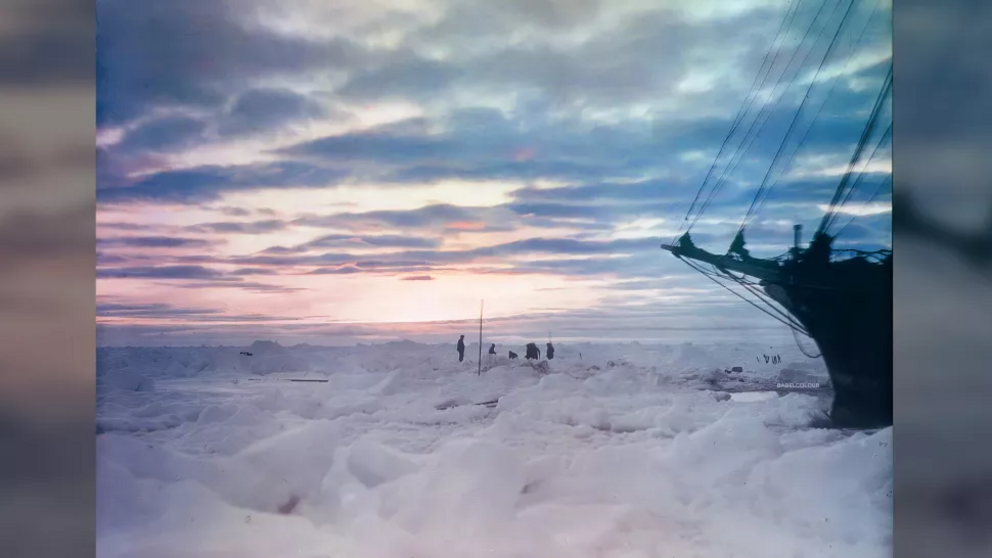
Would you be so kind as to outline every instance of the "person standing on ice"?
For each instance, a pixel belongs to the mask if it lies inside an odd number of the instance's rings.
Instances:
[[[492,355],[496,355],[495,345],[496,344],[492,343],[489,349],[488,354]]]
[[[546,345],[546,352],[547,358],[548,360],[552,360],[554,356],[554,348],[551,342],[549,341]]]
[[[459,356],[459,362],[463,362],[465,349],[464,339],[464,335],[461,335],[457,343],[457,347],[456,348],[458,352]]]

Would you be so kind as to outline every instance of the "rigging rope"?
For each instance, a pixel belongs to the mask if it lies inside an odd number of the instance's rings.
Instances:
[[[774,112],[769,109],[769,99],[779,99],[781,86],[786,83],[783,79],[802,50],[802,46],[806,41],[827,4],[823,2],[806,31],[799,45],[793,53],[782,72],[778,77],[770,95],[762,103],[757,115],[750,125],[736,151],[731,157],[730,162],[717,181],[694,219],[689,226],[690,230],[709,206],[717,194],[726,184],[729,177],[737,168],[747,153],[749,153],[755,141],[761,134]],[[791,77],[788,82],[792,81],[809,58],[827,27],[824,25],[818,33],[812,45],[807,51],[795,73]],[[833,18],[833,13],[842,5],[839,0],[827,21]],[[756,130],[754,127],[760,122]]]
[[[777,186],[783,178],[791,169],[796,156],[802,147],[823,111],[840,80],[835,78],[832,82],[830,87],[806,131],[789,157],[782,171],[774,182],[767,189],[764,197],[758,203],[754,210],[755,215],[759,213],[763,206],[769,192]],[[851,51],[844,66],[843,74],[847,74],[852,62],[854,58],[854,54],[862,44],[866,36],[871,23],[879,12],[878,8],[881,4],[880,0],[876,0],[874,6]]]
[[[679,228],[690,230],[706,211],[752,148],[813,54],[820,46],[823,36],[846,1],[847,5],[799,104],[738,230],[743,231],[748,222],[761,210],[770,193],[789,171],[840,80],[835,77],[811,121],[790,154],[785,148],[798,133],[797,125],[801,116],[811,111],[810,100],[811,93],[828,61],[841,60],[835,53],[843,31],[854,26],[849,22],[856,0],[837,0],[794,72],[790,72],[821,17],[828,2],[824,0],[768,92],[766,86],[772,79],[772,73],[782,53],[786,35],[804,0],[796,0],[786,11],[772,44],[766,52],[760,68]],[[891,135],[891,124],[875,146],[856,179],[852,182],[855,166],[860,160],[875,129],[886,99],[890,99],[892,83],[892,64],[890,59],[887,75],[871,109],[868,121],[817,231],[821,233],[836,223],[838,209],[850,200],[854,192],[864,181],[867,170],[878,151]],[[809,353],[799,340],[797,333],[810,337],[809,333],[788,310],[787,303],[779,308],[775,300],[762,291],[756,283],[710,263],[712,273],[694,261],[679,257],[690,267],[747,303],[791,329],[798,348],[809,358],[821,357]],[[876,0],[859,34],[852,33],[846,44],[850,49],[841,75],[846,75],[882,3]],[[755,302],[719,279],[731,280],[759,299]],[[869,204],[892,178],[890,174],[869,198]],[[742,137],[734,138],[743,127],[746,119],[749,123]],[[853,220],[853,216],[838,233],[843,232]]]
[[[807,352],[800,342],[795,329],[792,333],[797,346],[803,354],[809,358],[819,358],[822,356],[822,352],[819,354],[813,355]]]
[[[824,230],[828,229],[834,225],[839,217],[839,208],[842,207],[850,201],[851,197],[863,180],[866,174],[866,170],[883,144],[886,143],[886,138],[891,139],[892,127],[892,123],[890,122],[885,132],[879,140],[871,154],[859,174],[858,177],[851,186],[844,198],[840,202],[829,222]]]
[[[809,98],[809,94],[816,82],[826,62],[834,48],[854,5],[855,0],[850,0],[847,8],[830,43],[820,62],[803,99],[792,120],[783,140],[770,165],[759,187],[758,191],[742,221],[738,231],[742,231],[746,225],[747,221],[751,218],[759,200],[766,187],[769,178],[777,162],[781,156],[784,148]]]
[[[750,107],[767,78],[778,57],[779,51],[777,51],[771,65],[767,65],[772,52],[779,42],[779,38],[783,36],[783,31],[789,27],[804,0],[797,0],[792,3],[784,16],[773,41],[766,52],[760,68],[753,81],[744,102],[741,106],[716,156],[692,202],[680,227],[679,233],[687,222],[714,170],[730,139],[743,119],[746,112]]]
[[[864,130],[845,172],[840,181],[826,212],[817,229],[817,233],[823,233],[835,214],[840,199],[848,182],[850,181],[851,171],[863,151],[869,137],[877,122],[879,112],[887,95],[891,93],[893,68],[892,63],[890,62],[886,78],[875,102]]]
[[[762,100],[757,115],[748,127],[742,139],[731,156],[730,161],[713,187],[693,221],[689,225],[690,230],[708,207],[725,182],[728,170],[732,165],[735,169],[739,161],[740,147],[747,143],[744,153],[748,152],[754,140],[754,128],[758,121],[763,121],[757,132],[758,136],[767,121],[769,114],[762,120],[767,110],[769,99],[777,98],[785,76],[797,57],[816,22],[826,3],[822,3],[802,38],[790,57],[782,71],[775,80],[771,93]],[[779,58],[781,51],[777,51],[768,72],[762,80],[759,89],[763,88],[768,80],[771,68]],[[745,111],[749,110],[757,96],[757,92],[747,105]]]
[[[883,189],[887,185],[891,186],[892,180],[892,174],[889,174],[885,180],[880,184],[866,202],[866,205],[871,203],[875,198]],[[840,235],[857,217],[857,215],[851,217],[848,221],[834,236],[840,236]]]
[[[682,261],[691,267],[733,294],[742,300],[753,306],[762,312],[790,328],[802,327],[785,320],[769,312],[763,308],[719,281],[704,269],[698,266],[686,259],[682,259]],[[805,334],[805,329],[800,330]]]

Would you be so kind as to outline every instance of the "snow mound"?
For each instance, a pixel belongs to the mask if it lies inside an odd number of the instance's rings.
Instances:
[[[780,365],[764,364],[764,353],[781,354],[788,368],[822,376],[824,367],[789,348],[752,344],[558,344],[555,360],[533,363],[486,357],[481,376],[476,362],[459,362],[451,344],[433,346],[407,342],[350,347],[284,346],[259,341],[247,350],[236,347],[132,348],[98,350],[97,543],[100,557],[236,556],[249,558],[291,555],[462,558],[469,556],[513,557],[786,556],[867,558],[891,554],[892,429],[857,434],[814,428],[811,419],[829,403],[811,392],[731,394],[714,390],[713,378],[733,379],[733,385],[766,386],[781,378]]]

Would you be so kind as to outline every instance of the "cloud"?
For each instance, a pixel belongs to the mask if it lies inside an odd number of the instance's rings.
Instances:
[[[289,123],[327,118],[330,114],[326,108],[308,97],[287,89],[268,88],[247,90],[239,96],[229,111],[219,122],[218,133],[225,137],[255,134],[278,128]]]
[[[116,0],[101,0],[98,120],[103,137],[122,136],[118,144],[102,141],[98,153],[99,207],[132,204],[139,212],[178,202],[228,216],[191,226],[134,228],[135,235],[199,239],[249,234],[280,238],[262,245],[243,237],[209,254],[182,253],[182,244],[148,255],[99,254],[101,278],[132,268],[134,281],[160,281],[175,287],[290,292],[294,287],[246,281],[266,275],[290,285],[304,275],[393,276],[402,281],[443,280],[458,274],[535,274],[601,284],[616,296],[602,314],[574,312],[575,332],[607,323],[607,315],[657,331],[724,323],[697,301],[722,301],[719,286],[690,281],[688,269],[658,246],[676,232],[766,52],[787,2],[631,4],[581,0],[445,1],[424,10],[292,3],[291,8],[257,0],[209,4],[180,0],[150,11]],[[781,254],[792,242],[792,222],[815,227],[844,167],[887,64],[875,56],[842,77],[786,176],[782,177],[747,228],[748,247],[760,256]],[[767,124],[692,230],[696,244],[719,254],[729,246],[806,89],[796,81],[766,108]],[[281,213],[237,206],[236,194],[261,190],[330,189],[343,186],[383,195],[374,207],[332,208],[320,201],[278,205]],[[888,215],[861,216],[844,229],[845,245],[866,248],[887,242]],[[517,188],[501,201],[488,192],[476,207],[433,193],[453,183],[469,188]],[[818,6],[803,5],[793,31],[801,37]],[[815,89],[797,131],[803,131],[827,86]],[[670,305],[632,306],[663,292]],[[870,49],[889,41],[885,31],[868,34]],[[207,147],[218,164],[187,167],[203,159]],[[798,51],[793,40],[778,56],[783,62]],[[99,230],[128,230],[123,223],[106,223]],[[671,320],[654,326],[650,312]],[[729,147],[751,126],[744,121]],[[876,23],[889,16],[884,5]]]
[[[132,258],[114,254],[110,254],[98,250],[96,253],[96,262],[97,266],[104,266],[116,264],[120,264],[132,262]]]
[[[362,273],[371,274],[381,274],[394,275],[400,273],[407,273],[428,272],[434,270],[432,266],[423,263],[403,261],[387,262],[371,260],[357,260],[345,264],[329,265],[311,270],[305,274],[312,275],[349,275]]]
[[[469,47],[460,52],[456,49],[444,64],[411,57],[394,59],[374,72],[375,79],[359,73],[343,90],[345,95],[389,97],[398,94],[427,96],[442,93],[453,84],[474,86],[482,90],[535,90],[557,102],[594,101],[633,101],[648,95],[665,95],[688,67],[682,52],[694,52],[704,45],[713,51],[723,45],[740,47],[742,35],[754,28],[754,20],[743,26],[740,20],[700,28],[681,20],[677,14],[664,10],[628,18],[611,34],[594,36],[567,49],[555,46],[535,32],[522,27],[522,22],[548,24],[555,17],[533,17],[539,14],[562,14],[562,9],[538,10],[476,4],[450,10],[443,21],[421,31],[411,38],[411,45],[454,46],[464,43]],[[513,42],[506,40],[510,34],[523,31],[528,40]],[[555,36],[554,29],[548,29],[544,37]],[[526,11],[532,18],[520,17]],[[430,90],[431,82],[439,82]],[[592,9],[584,17],[595,13]]]
[[[437,91],[438,87],[444,88],[453,85],[463,73],[462,69],[437,61],[424,59],[412,54],[405,54],[395,57],[385,65],[356,74],[347,84],[336,92],[339,96],[359,100],[365,100],[371,98],[387,99],[420,98]]]
[[[618,256],[659,251],[660,238],[623,239],[602,241],[546,238],[532,238],[524,240],[471,249],[457,250],[407,250],[376,254],[368,259],[345,253],[329,253],[310,255],[301,255],[276,249],[276,254],[269,253],[228,259],[220,262],[251,266],[302,267],[321,267],[311,273],[320,274],[349,274],[363,272],[429,271],[433,267],[471,264],[497,259],[504,263],[515,263],[507,258],[538,255],[553,256]],[[564,270],[568,269],[568,260],[548,260],[541,269],[537,269],[538,262],[519,262],[515,264],[522,270],[548,271],[556,266]],[[615,258],[604,258],[595,261],[601,270],[605,270],[622,260]]]
[[[246,217],[251,215],[252,213],[250,210],[242,208],[234,207],[225,207],[220,209],[221,212],[228,216],[235,217]]]
[[[157,173],[142,179],[131,186],[103,187],[97,189],[97,200],[102,204],[123,203],[141,201],[166,202],[203,202],[218,199],[224,192],[269,188],[323,188],[336,186],[348,173],[344,171],[327,169],[299,162],[281,162],[231,166],[206,166]]]
[[[126,134],[116,148],[127,151],[179,151],[191,148],[205,141],[204,133],[207,128],[207,123],[200,119],[181,116],[159,118],[142,124]]]
[[[279,254],[285,254],[302,253],[316,250],[336,248],[354,249],[383,248],[438,248],[441,244],[441,239],[395,235],[358,235],[335,234],[323,236],[308,242],[290,248],[278,246],[266,249],[262,253]]]
[[[256,269],[242,268],[230,273],[200,265],[159,265],[157,266],[132,266],[97,269],[97,279],[132,280],[157,280],[180,281],[180,283],[167,283],[168,286],[189,289],[238,289],[258,293],[289,293],[307,290],[303,288],[245,281],[243,277],[249,275],[276,275],[274,273]]]
[[[238,268],[231,272],[232,275],[240,276],[255,275],[274,275],[278,274],[276,269],[260,267],[249,267],[245,268]]]
[[[210,247],[223,241],[221,240],[210,240],[194,238],[159,236],[139,236],[135,237],[125,237],[101,238],[97,240],[97,246],[121,246],[126,247],[149,248]]]
[[[190,320],[198,322],[242,322],[255,323],[275,321],[294,321],[300,318],[255,314],[238,315],[229,313],[217,308],[187,307],[178,307],[164,303],[155,303],[133,304],[98,302],[96,308],[97,318],[126,318],[130,320],[142,320],[146,319],[157,320]]]
[[[602,185],[572,192],[579,196],[618,187],[618,179],[639,181],[644,191],[670,184],[700,183],[707,168],[702,162],[685,163],[684,154],[710,151],[722,142],[732,124],[730,115],[719,117],[660,117],[625,120],[609,124],[591,124],[575,114],[550,121],[527,121],[525,116],[509,117],[495,109],[462,109],[432,120],[432,129],[422,130],[424,118],[412,120],[413,128],[397,125],[324,137],[276,150],[274,154],[326,165],[349,167],[357,177],[384,182],[406,184],[434,183],[445,180],[494,181],[564,180],[578,185],[598,182]],[[768,113],[770,128],[751,130],[763,140],[743,143],[743,137],[730,144],[749,146],[746,157],[741,157],[736,182],[741,174],[759,182],[764,171],[751,161],[769,159],[778,151],[787,124],[797,106],[786,102]],[[804,153],[833,152],[852,144],[851,138],[859,133],[864,118],[851,114],[851,105],[846,106],[847,112],[818,121],[815,130],[803,142]],[[870,106],[875,92],[862,92],[858,103]],[[633,196],[637,188],[631,188],[627,196]]]
[[[304,291],[309,289],[301,287],[294,287],[254,282],[244,281],[240,278],[223,278],[214,280],[190,282],[181,284],[176,286],[186,289],[232,289],[243,290],[249,292],[262,294],[281,293],[292,293]]]
[[[169,265],[165,266],[144,266],[117,268],[101,268],[97,270],[97,278],[124,278],[147,279],[170,279],[191,280],[208,279],[215,280],[225,277],[224,273],[217,270],[195,265]]]
[[[284,230],[288,225],[285,221],[277,220],[261,220],[263,221],[243,222],[215,222],[199,224],[186,227],[186,230],[193,232],[217,233],[226,234],[236,233],[247,234],[256,234],[274,232]]]
[[[97,121],[100,126],[124,123],[158,108],[220,109],[231,95],[262,79],[298,75],[323,69],[345,68],[365,63],[367,52],[355,43],[344,39],[316,41],[269,30],[251,19],[259,3],[252,1],[237,3],[176,0],[160,8],[149,10],[126,0],[101,0],[97,6]]]
[[[356,266],[343,266],[341,267],[328,267],[316,269],[308,273],[312,275],[348,275],[362,273],[364,270]]]
[[[484,227],[480,229],[487,232],[513,230],[513,225],[500,222],[498,208],[485,208],[465,207],[448,204],[434,204],[411,210],[386,210],[355,213],[348,212],[322,216],[314,215],[304,216],[293,221],[294,225],[316,227],[331,227],[335,228],[344,226],[361,227],[381,227],[404,231],[421,230],[435,230],[440,232],[462,223],[483,223]],[[504,210],[503,215],[507,217],[513,216]]]

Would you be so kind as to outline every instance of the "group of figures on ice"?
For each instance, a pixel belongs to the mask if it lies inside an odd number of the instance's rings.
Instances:
[[[525,358],[529,360],[540,360],[541,356],[541,352],[535,343],[531,342],[525,346]],[[459,362],[463,362],[465,350],[464,335],[461,335],[457,343],[456,348],[459,355]],[[546,358],[551,361],[554,357],[554,349],[553,344],[549,341],[546,345]],[[494,342],[490,347],[488,353],[490,355],[496,355],[496,346]],[[518,354],[512,351],[508,351],[508,356],[511,360],[518,358]]]

